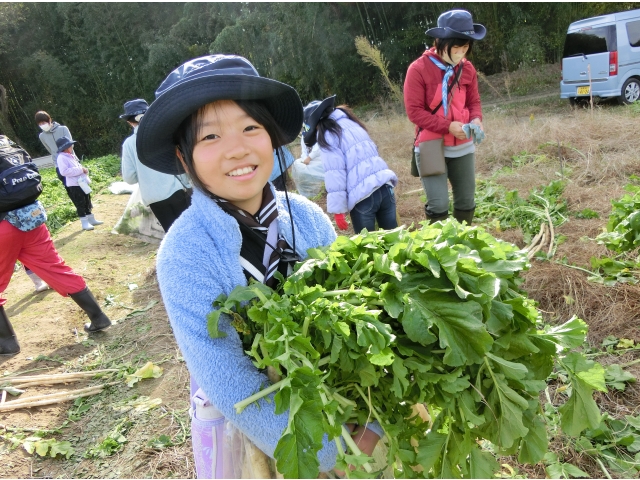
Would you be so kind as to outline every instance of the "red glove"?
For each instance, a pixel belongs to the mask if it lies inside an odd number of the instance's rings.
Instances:
[[[334,217],[336,223],[339,229],[344,231],[348,229],[348,224],[345,218],[345,214],[335,214]]]

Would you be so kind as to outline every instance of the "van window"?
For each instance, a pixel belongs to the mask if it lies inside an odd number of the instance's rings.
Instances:
[[[640,21],[633,21],[626,24],[626,25],[629,42],[632,47],[636,47],[640,46]]]
[[[563,58],[574,56],[595,54],[614,51],[617,51],[616,31],[615,24],[609,26],[592,28],[588,27],[583,30],[576,32],[567,34],[564,47]]]

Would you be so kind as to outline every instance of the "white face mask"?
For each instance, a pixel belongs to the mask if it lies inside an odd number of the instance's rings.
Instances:
[[[43,123],[45,124],[40,124],[39,127],[45,132],[49,132],[52,127],[53,126],[49,123]]]
[[[455,66],[465,57],[465,54],[459,53],[452,53],[452,54],[451,58],[447,53],[448,52],[443,52],[442,55],[443,60],[452,65]]]

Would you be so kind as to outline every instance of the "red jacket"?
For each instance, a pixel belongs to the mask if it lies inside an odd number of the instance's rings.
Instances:
[[[454,69],[454,78],[459,68],[463,68],[458,82],[453,89],[453,94],[450,98],[447,117],[444,117],[444,110],[442,105],[434,116],[431,112],[442,100],[442,82],[445,72],[436,66],[428,57],[433,56],[441,63],[446,64],[435,52],[435,47],[432,47],[410,65],[407,72],[404,87],[404,99],[405,107],[409,120],[416,125],[416,133],[421,130],[415,146],[424,141],[444,137],[444,146],[455,146],[472,141],[473,139],[459,140],[449,133],[449,127],[452,121],[458,121],[464,124],[476,118],[482,120],[482,113],[476,71],[471,62],[465,59]]]

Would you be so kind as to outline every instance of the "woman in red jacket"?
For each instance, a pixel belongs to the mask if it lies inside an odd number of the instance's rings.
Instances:
[[[485,26],[474,24],[470,13],[464,10],[451,10],[440,15],[437,27],[427,30],[426,34],[435,38],[434,46],[426,51],[409,66],[404,85],[404,101],[408,117],[416,126],[416,139],[414,144],[417,165],[427,197],[425,208],[426,217],[431,223],[448,218],[449,206],[447,180],[451,181],[454,207],[453,214],[457,221],[471,223],[475,207],[475,146],[484,136],[482,125],[482,115],[476,71],[473,65],[464,57],[471,52],[474,40],[481,40],[486,34]],[[427,172],[425,166],[420,173],[420,143],[441,139],[444,147],[444,164],[441,169]],[[440,145],[436,142],[422,145]]]

